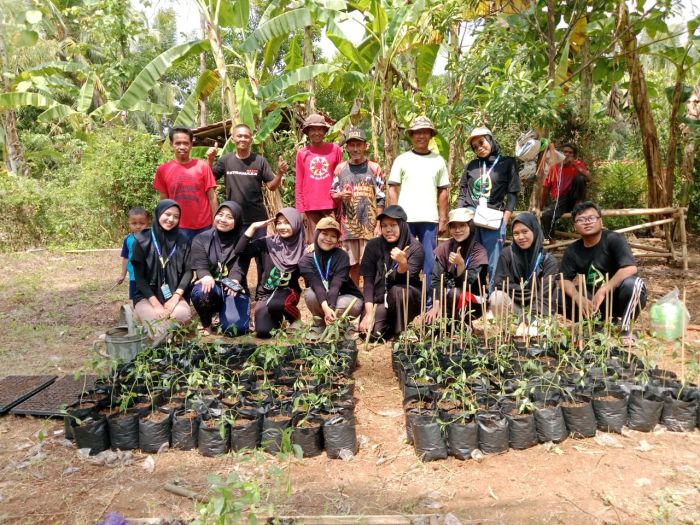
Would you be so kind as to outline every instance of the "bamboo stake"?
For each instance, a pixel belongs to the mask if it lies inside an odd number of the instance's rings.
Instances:
[[[463,351],[464,330],[465,311],[466,299],[466,290],[468,275],[466,267],[462,287],[462,297],[461,295],[462,306],[460,312],[460,350]],[[471,301],[469,304],[471,310]]]
[[[452,349],[454,338],[454,320],[456,312],[456,301],[458,293],[456,286],[453,290],[452,309],[451,316],[449,317],[450,321],[450,338],[449,355],[452,356]]]
[[[404,332],[408,327],[408,313],[409,303],[410,281],[410,268],[407,268],[406,275],[406,287],[405,291],[404,314]]]
[[[684,386],[686,381],[685,372],[685,357],[686,325],[686,319],[685,315],[686,309],[686,289],[684,285],[683,289],[682,300],[683,307],[682,318],[681,350],[681,381]]]
[[[364,348],[365,351],[368,351],[369,344],[373,331],[377,304],[373,302],[372,308],[370,316],[369,328],[366,336]]]
[[[427,292],[426,285],[426,280],[425,275],[421,282],[421,318],[420,316],[421,321],[420,326],[421,326],[420,333],[420,342],[423,343],[425,336],[425,322],[426,310],[425,312],[426,304],[426,296]]]

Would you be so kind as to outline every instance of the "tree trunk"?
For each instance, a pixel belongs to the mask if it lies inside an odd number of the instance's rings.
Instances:
[[[592,66],[589,62],[590,58],[590,41],[587,35],[581,47],[581,62],[583,65],[580,74],[580,89],[578,115],[579,119],[579,123],[584,125],[588,122],[590,115],[593,88],[592,73]]]
[[[671,99],[671,105],[669,119],[669,138],[667,148],[665,178],[665,190],[670,202],[672,202],[673,196],[673,189],[675,177],[675,172],[678,141],[678,137],[680,132],[678,116],[680,110],[682,93],[686,70],[684,69],[684,60],[677,68],[676,80]]]
[[[463,156],[464,137],[463,134],[463,124],[459,121],[453,130],[452,136],[449,142],[449,152],[447,162],[448,175],[453,184],[458,184],[462,173],[455,173],[456,164]],[[449,79],[448,94],[448,99],[450,102],[450,106],[455,106],[460,99],[463,77],[462,75],[450,75]],[[457,62],[461,54],[461,50],[459,44],[459,25],[451,27],[449,36],[450,42],[449,50]]]
[[[693,132],[685,123],[681,127],[681,135],[685,144],[684,149],[684,153],[681,165],[681,188],[679,200],[679,205],[686,208],[689,204],[690,190],[694,182],[694,170],[696,154],[696,143],[693,136]],[[700,121],[700,84],[695,87],[695,90],[686,104],[685,114],[686,118],[691,120]]]
[[[236,102],[235,93],[228,75],[220,35],[216,27],[208,20],[206,24],[207,36],[211,44],[211,50],[221,82],[223,93],[223,99],[228,107],[230,118],[234,126],[239,120],[239,113]]]
[[[310,66],[314,64],[315,60],[313,50],[312,26],[308,26],[304,28],[303,39],[303,66]],[[315,80],[312,78],[307,81],[307,91],[311,93],[311,95],[307,100],[306,104],[307,116],[316,112],[315,96]]]
[[[202,127],[208,125],[208,110],[206,105],[206,101],[203,97],[198,101],[199,113],[199,126]],[[200,74],[204,73],[207,69],[206,62],[206,53],[200,53],[199,58],[199,70]],[[207,37],[206,28],[206,22],[204,18],[200,13],[200,18],[201,26],[203,37]]]
[[[547,0],[547,47],[548,69],[548,77],[552,86],[554,86],[556,77],[556,52],[555,31],[557,22],[555,12],[555,0]]]
[[[384,162],[385,168],[388,172],[399,153],[399,146],[398,127],[393,111],[394,104],[391,99],[391,91],[393,83],[393,73],[391,69],[382,67],[378,69],[382,75],[381,106],[381,115],[383,131],[384,147]]]
[[[618,6],[617,32],[622,46],[630,79],[629,84],[637,117],[639,124],[646,167],[648,188],[648,206],[652,208],[660,208],[670,206],[672,200],[666,192],[667,185],[666,180],[667,174],[663,171],[660,147],[656,125],[654,121],[644,73],[638,54],[636,36],[633,32],[629,20],[629,15],[625,0],[620,0]]]
[[[7,110],[0,112],[0,117],[5,133],[5,140],[7,152],[6,165],[8,172],[16,175],[25,176],[30,175],[17,129],[17,115],[15,110]],[[0,66],[3,71],[7,70],[8,66],[8,61],[3,34],[0,32]],[[8,79],[3,74],[3,80],[1,84],[4,92],[10,91],[10,87]],[[0,28],[4,29],[1,23]]]

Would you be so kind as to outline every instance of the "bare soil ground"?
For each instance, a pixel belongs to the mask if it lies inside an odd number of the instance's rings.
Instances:
[[[422,464],[406,441],[399,386],[391,371],[389,345],[378,345],[360,353],[360,367],[356,373],[358,405],[356,411],[363,446],[352,461],[329,460],[324,456],[302,460],[283,460],[267,455],[204,458],[195,452],[170,451],[156,456],[152,474],[142,467],[147,455],[135,452],[133,464],[111,468],[93,465],[78,457],[75,448],[62,446],[62,420],[7,416],[0,418],[0,523],[94,524],[112,510],[128,517],[195,518],[196,510],[193,502],[162,490],[165,482],[174,481],[206,493],[209,474],[253,476],[270,490],[277,515],[451,513],[465,523],[700,523],[700,433],[631,433],[627,436],[613,435],[620,448],[601,445],[593,439],[567,441],[549,450],[544,446],[487,457],[482,462],[449,460]],[[116,323],[119,305],[126,299],[126,284],[110,291],[118,270],[118,252],[74,254],[41,252],[0,256],[0,376],[15,374],[70,374],[91,359],[91,345],[97,336]],[[640,269],[649,286],[649,304],[675,286],[686,288],[693,323],[700,312],[700,271],[696,267],[686,276],[679,270],[659,265],[645,265]],[[677,350],[669,344],[661,365],[678,370]],[[688,356],[700,345],[700,331],[693,325],[688,333]],[[270,467],[280,467],[282,475],[270,476]]]

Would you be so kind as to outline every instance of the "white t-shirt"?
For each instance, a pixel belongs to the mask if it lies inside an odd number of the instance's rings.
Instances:
[[[401,185],[398,203],[405,211],[409,222],[439,222],[438,206],[437,199],[438,189],[450,187],[445,160],[438,154],[432,152],[422,155],[409,151],[398,156],[393,163],[388,181],[388,185],[397,184]]]

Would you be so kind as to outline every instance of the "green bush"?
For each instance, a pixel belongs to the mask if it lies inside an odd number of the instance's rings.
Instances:
[[[646,206],[646,194],[647,190],[646,169],[644,161],[615,161],[599,165],[592,169],[593,181],[589,195],[589,199],[595,201],[604,209],[638,208]],[[605,226],[610,229],[616,229],[646,221],[645,217],[611,217],[605,219]]]

